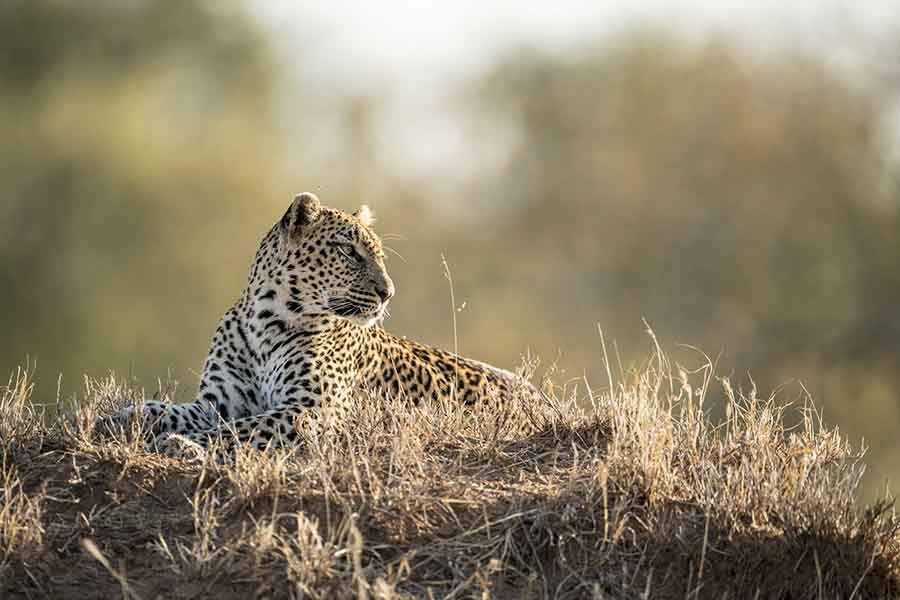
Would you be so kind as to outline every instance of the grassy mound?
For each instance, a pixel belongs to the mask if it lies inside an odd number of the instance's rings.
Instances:
[[[650,366],[584,399],[571,390],[558,390],[551,403],[466,411],[448,404],[418,406],[372,398],[357,402],[352,420],[330,424],[323,435],[307,439],[303,453],[239,451],[232,465],[190,464],[143,452],[137,444],[122,440],[92,441],[90,426],[96,413],[135,400],[135,392],[113,379],[88,383],[82,398],[50,418],[33,409],[27,375],[14,376],[0,399],[0,442],[3,448],[0,496],[0,596],[7,598],[247,598],[251,597],[354,598],[888,598],[900,596],[900,528],[888,503],[859,510],[853,497],[862,469],[859,456],[837,432],[823,428],[811,408],[798,408],[800,425],[786,431],[783,411],[773,401],[733,392],[727,380],[713,378],[711,365],[689,374],[657,355]],[[728,399],[724,423],[714,426],[705,414],[704,400],[711,386],[722,386]],[[510,433],[527,426],[536,432],[528,437]]]

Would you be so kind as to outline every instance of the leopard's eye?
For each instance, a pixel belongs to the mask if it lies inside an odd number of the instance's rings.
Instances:
[[[353,246],[349,244],[338,244],[337,249],[340,254],[346,258],[354,261],[357,260],[357,256],[355,250]]]

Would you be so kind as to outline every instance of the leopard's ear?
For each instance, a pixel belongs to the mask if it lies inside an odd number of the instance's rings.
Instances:
[[[362,205],[354,214],[355,217],[361,221],[364,226],[368,227],[372,227],[375,223],[376,220],[374,212],[368,205]]]
[[[279,225],[283,234],[287,236],[297,236],[302,232],[304,228],[315,222],[320,216],[322,209],[321,203],[315,194],[304,192],[296,196],[291,206],[282,218]]]

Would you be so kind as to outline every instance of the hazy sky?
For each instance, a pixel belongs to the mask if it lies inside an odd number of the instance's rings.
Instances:
[[[335,100],[348,94],[369,94],[383,99],[380,126],[391,147],[384,152],[401,169],[426,175],[430,169],[445,168],[465,152],[465,143],[445,94],[453,85],[490,66],[499,51],[525,44],[562,52],[586,42],[601,40],[638,25],[665,27],[698,37],[711,33],[730,37],[753,51],[767,52],[787,47],[821,53],[829,60],[852,68],[855,49],[890,31],[900,32],[900,2],[894,0],[684,0],[677,2],[658,0],[558,0],[529,3],[505,1],[402,2],[391,0],[377,2],[273,0],[252,5],[272,33],[282,60],[300,76],[306,110],[318,105],[322,123],[333,117]],[[430,143],[424,146],[425,131]]]

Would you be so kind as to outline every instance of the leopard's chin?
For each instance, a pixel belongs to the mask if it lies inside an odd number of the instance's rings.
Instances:
[[[350,320],[357,325],[363,328],[371,328],[377,323],[379,319],[375,317],[366,318],[364,317],[357,317],[355,318],[351,318]]]
[[[371,328],[384,319],[386,305],[380,305],[377,308],[351,315],[347,315],[346,318],[358,326],[365,328]]]

